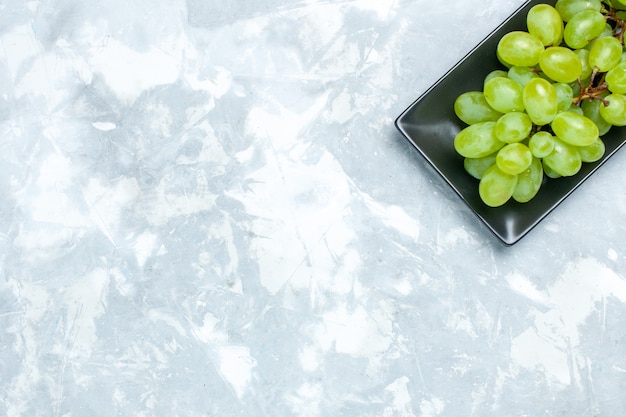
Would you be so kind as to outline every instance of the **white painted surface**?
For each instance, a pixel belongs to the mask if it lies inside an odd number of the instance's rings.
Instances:
[[[626,154],[619,153],[522,241],[507,249],[497,242],[396,131],[392,120],[522,2],[518,1],[256,1],[176,0],[164,2],[56,0],[0,3],[0,416],[98,416],[351,416],[410,417],[463,416],[623,416],[626,412],[626,182],[624,178]]]

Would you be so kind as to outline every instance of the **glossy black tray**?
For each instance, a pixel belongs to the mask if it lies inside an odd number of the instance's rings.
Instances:
[[[603,136],[606,148],[606,154],[600,161],[593,163],[584,163],[580,172],[576,176],[545,180],[537,196],[527,203],[517,203],[512,199],[503,206],[495,208],[489,207],[482,202],[478,193],[478,181],[466,173],[463,167],[463,158],[456,153],[453,145],[454,137],[465,125],[455,116],[453,104],[456,98],[462,93],[468,91],[481,91],[485,76],[494,69],[503,68],[495,56],[497,44],[503,35],[514,30],[526,30],[526,16],[529,9],[536,4],[543,3],[554,5],[555,1],[539,1],[531,0],[524,4],[409,107],[396,119],[395,125],[454,190],[498,239],[505,245],[512,245],[522,238],[580,185],[625,143],[626,136],[623,128],[613,127],[609,133]]]

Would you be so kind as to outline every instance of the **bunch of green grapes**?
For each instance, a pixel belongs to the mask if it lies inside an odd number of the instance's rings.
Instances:
[[[485,77],[482,91],[469,91],[458,96],[454,104],[454,110],[459,119],[468,125],[457,134],[454,141],[455,150],[464,158],[465,171],[479,180],[479,195],[484,203],[492,207],[501,206],[511,199],[524,204],[537,195],[545,176],[552,178],[571,176],[579,172],[583,164],[600,160],[606,151],[602,137],[613,126],[626,126],[626,55],[624,47],[624,35],[626,28],[626,0],[558,0],[555,5],[537,4],[527,14],[527,31],[510,31],[499,40],[496,53],[504,68],[494,70]]]

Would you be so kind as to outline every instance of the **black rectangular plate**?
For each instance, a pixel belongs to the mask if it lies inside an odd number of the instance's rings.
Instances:
[[[455,115],[453,106],[456,98],[461,94],[468,91],[481,91],[484,78],[488,73],[496,69],[505,69],[497,59],[495,51],[500,38],[505,34],[514,30],[526,30],[526,16],[529,9],[536,4],[543,3],[554,5],[555,1],[551,2],[532,0],[525,3],[436,83],[423,94],[396,119],[395,125],[499,240],[507,246],[515,244],[553,210],[605,162],[611,156],[625,144],[624,128],[613,127],[603,138],[606,148],[606,153],[600,161],[593,163],[584,163],[579,173],[574,176],[545,180],[537,196],[527,203],[517,203],[512,199],[503,206],[495,208],[489,207],[482,202],[478,193],[478,181],[465,172],[463,165],[463,158],[455,152],[453,142],[457,133],[466,126]]]

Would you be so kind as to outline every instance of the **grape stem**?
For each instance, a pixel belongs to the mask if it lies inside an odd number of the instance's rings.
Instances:
[[[611,103],[602,96],[609,92],[607,83],[605,81],[605,73],[600,73],[598,68],[594,67],[590,76],[588,86],[584,87],[580,78],[576,79],[580,90],[578,97],[574,97],[571,102],[575,105],[579,105],[585,100],[598,100],[602,102],[605,107]],[[603,0],[601,12],[605,17],[607,23],[611,24],[613,36],[619,40],[624,46],[624,34],[626,31],[626,26],[625,11],[614,7],[610,0]],[[601,74],[599,78],[597,76]]]
[[[579,77],[577,80],[580,92],[579,96],[574,98],[571,102],[576,105],[581,103],[585,100],[598,100],[602,102],[604,106],[608,106],[610,102],[602,97],[601,94],[608,92],[608,86],[604,79],[605,74],[602,74],[600,80],[596,81],[599,71],[597,67],[594,67],[590,79],[588,87],[584,87]]]
[[[606,6],[608,6],[608,9],[603,7],[602,12],[604,15],[606,20],[614,23],[613,36],[616,37],[624,46],[624,33],[626,30],[626,21],[620,16],[618,14],[621,10],[617,9],[612,6],[611,2],[605,2]]]

